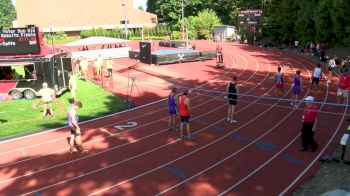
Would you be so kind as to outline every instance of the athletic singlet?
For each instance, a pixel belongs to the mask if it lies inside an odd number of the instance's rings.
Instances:
[[[229,91],[228,98],[233,99],[237,99],[237,93],[236,84],[234,84],[230,82],[229,89]]]
[[[72,119],[70,115],[70,110],[71,112],[72,108],[69,108],[67,112],[68,123],[70,127],[74,127],[72,121]],[[78,123],[79,119],[76,113],[75,120],[76,118],[76,123]]]
[[[294,86],[296,87],[300,87],[301,82],[300,81],[300,77],[299,76],[295,76],[294,81]]]
[[[282,72],[277,72],[277,76],[276,81],[277,84],[282,84],[283,82]]]
[[[174,95],[169,95],[168,98],[168,103],[169,105],[167,106],[172,107],[176,107],[176,104]]]
[[[189,111],[188,106],[185,105],[186,96],[181,96],[180,105],[180,116],[189,116]]]

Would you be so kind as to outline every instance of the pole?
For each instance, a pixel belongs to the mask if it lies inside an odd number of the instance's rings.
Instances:
[[[144,41],[144,29],[142,24],[142,41]]]
[[[122,4],[124,12],[124,18],[125,30],[124,28],[125,34],[125,38],[127,39],[128,32],[127,27],[127,21],[126,8],[126,4],[125,0],[124,1]]]
[[[189,40],[188,35],[188,28],[186,25],[186,49],[188,49],[189,42],[188,38]]]
[[[184,22],[184,1],[182,0],[182,40],[185,40],[185,36],[184,38],[185,35]]]

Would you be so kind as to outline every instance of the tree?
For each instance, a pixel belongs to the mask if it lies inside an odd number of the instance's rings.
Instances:
[[[192,30],[192,29],[196,31],[197,33],[197,37],[200,39],[209,39],[211,38],[211,34],[214,28],[214,26],[222,24],[220,19],[213,10],[206,9],[198,13],[198,16],[194,17],[190,17],[188,22],[190,26],[189,29]]]
[[[144,11],[144,10],[143,6],[138,6],[138,9],[142,11]]]
[[[11,1],[12,0],[1,0],[0,3],[0,27],[2,27],[7,28],[12,27],[12,20],[13,22],[16,18],[16,12],[14,7]]]
[[[162,23],[166,23],[170,25],[174,28],[178,29],[181,27],[177,26],[179,20],[181,20],[182,14],[182,1],[180,0],[148,0],[147,3],[147,11],[156,14],[158,17],[158,21]],[[206,7],[203,7],[205,0],[184,0],[184,11],[185,17],[198,15],[197,14],[198,12],[205,8]]]

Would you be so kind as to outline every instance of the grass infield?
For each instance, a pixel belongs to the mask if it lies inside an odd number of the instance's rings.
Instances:
[[[14,137],[25,134],[29,134],[49,129],[65,126],[67,123],[66,111],[70,104],[70,92],[66,92],[59,97],[60,103],[53,102],[54,116],[52,119],[42,119],[42,106],[41,104],[37,110],[32,109],[33,102],[37,100],[23,100],[4,102],[0,102],[0,140],[4,140],[8,138]],[[83,107],[78,110],[79,122],[100,116],[121,111],[127,108],[127,106],[123,101],[123,100],[110,93],[106,92],[95,84],[89,81],[84,81],[78,80],[77,99],[83,103]]]

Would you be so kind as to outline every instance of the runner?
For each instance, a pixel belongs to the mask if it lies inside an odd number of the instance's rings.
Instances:
[[[300,75],[301,71],[297,69],[296,74],[294,78],[293,87],[293,95],[292,100],[298,100],[298,98],[301,92],[301,88],[302,84]],[[298,103],[294,102],[289,103],[294,107],[296,107]]]
[[[67,113],[68,123],[71,133],[71,135],[69,141],[70,149],[70,153],[74,153],[79,151],[81,153],[86,153],[89,151],[84,149],[83,149],[82,145],[81,136],[81,132],[80,128],[78,124],[78,116],[76,110],[82,108],[82,103],[79,101],[75,102],[74,102],[68,110]]]
[[[284,83],[283,76],[284,76],[280,65],[277,70],[277,72],[275,78],[276,94],[277,97],[283,98],[284,92]]]
[[[308,151],[309,146],[311,147],[311,151],[313,152],[317,150],[318,146],[318,145],[314,139],[314,135],[317,122],[318,115],[319,115],[318,111],[318,107],[314,104],[311,102],[314,102],[314,97],[310,96],[309,96],[305,98],[306,104],[306,106],[302,117],[303,121],[302,131],[301,135],[302,145],[303,147],[299,150],[302,151]]]
[[[168,97],[167,103],[168,101],[169,115],[169,132],[172,128],[175,132],[176,128],[176,116],[177,112],[176,107],[177,109],[176,98],[176,88],[172,88],[172,89]]]
[[[238,91],[237,84],[237,76],[233,76],[231,80],[227,86],[227,88],[226,92],[228,93],[229,105],[227,120],[228,122],[232,123],[237,122],[237,121],[233,119],[234,111],[235,111],[235,107],[237,103],[237,95]]]
[[[190,127],[189,123],[190,115],[190,100],[187,95],[188,95],[188,91],[186,89],[183,94],[184,95],[179,96],[179,104],[181,121],[180,128],[180,138],[183,139],[186,137],[183,137],[183,126],[186,125],[187,131],[187,139],[189,140],[193,139],[193,137],[190,132]]]
[[[322,72],[321,68],[321,64],[319,62],[314,70],[311,84],[311,88],[312,88],[314,83],[316,83],[317,87],[319,84],[319,83],[321,76]]]
[[[222,47],[221,44],[217,44],[217,46],[216,48],[218,61],[220,63],[224,62],[223,61]]]

